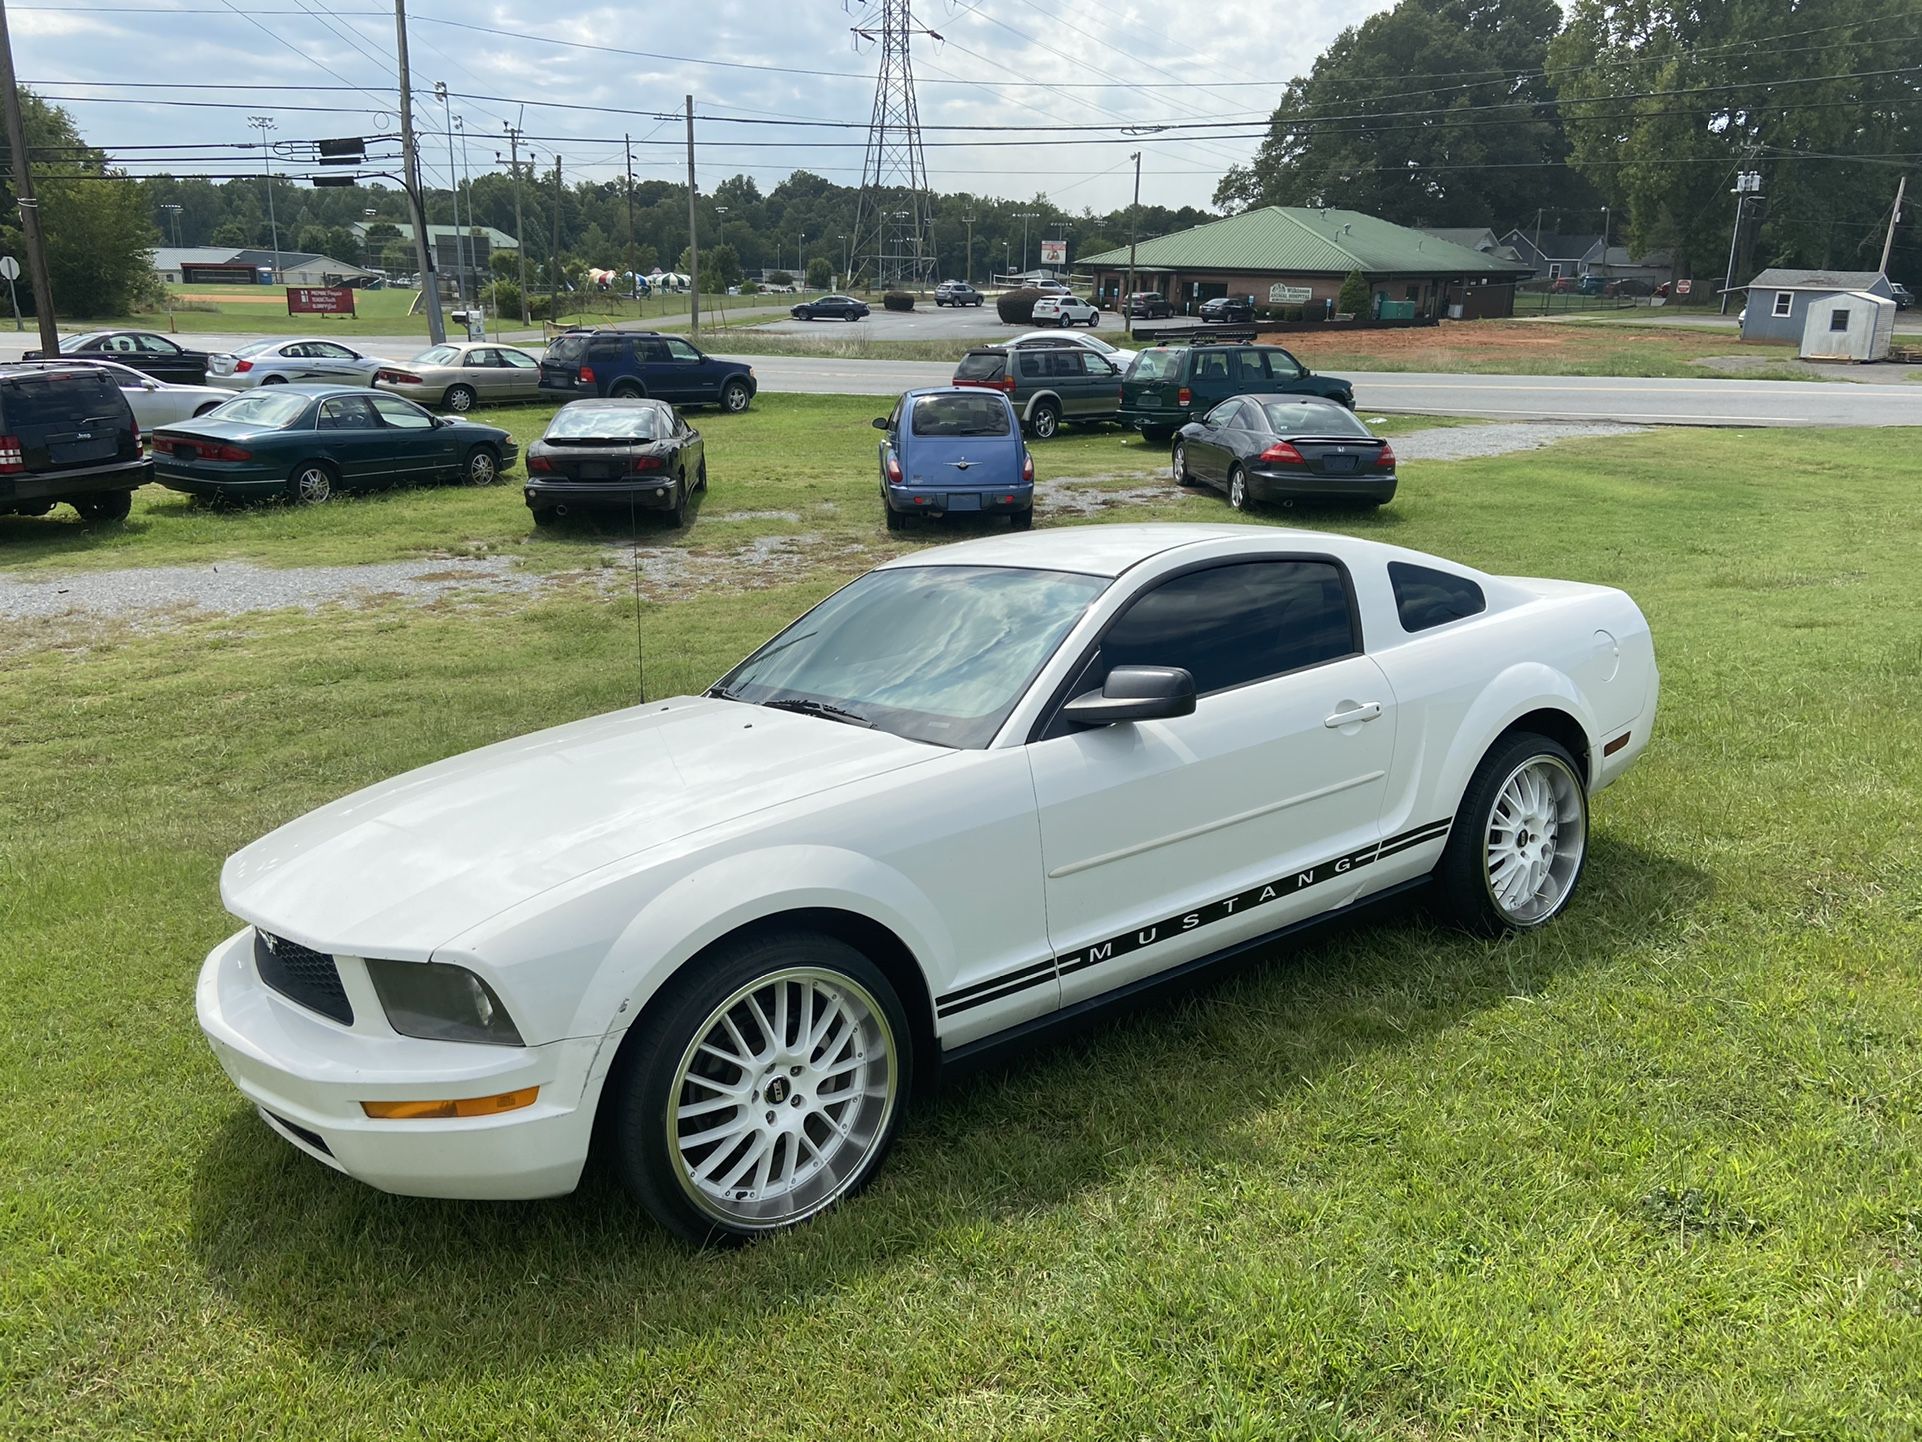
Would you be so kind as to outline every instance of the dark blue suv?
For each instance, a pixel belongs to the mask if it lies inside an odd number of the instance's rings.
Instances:
[[[682,337],[651,332],[602,329],[564,333],[549,346],[541,363],[539,389],[571,397],[651,397],[679,406],[716,405],[730,414],[745,411],[758,388],[749,365],[707,355]]]

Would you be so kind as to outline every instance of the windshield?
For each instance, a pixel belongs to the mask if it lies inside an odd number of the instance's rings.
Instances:
[[[309,406],[312,397],[301,394],[288,394],[278,388],[245,395],[223,403],[208,413],[209,417],[272,428],[284,427],[296,420]]]
[[[984,437],[1009,435],[1011,430],[1009,406],[997,395],[951,395],[922,396],[913,403],[911,433],[916,436]]]
[[[434,366],[453,364],[457,359],[459,353],[454,346],[441,345],[428,348],[413,358],[412,364]]]
[[[631,406],[569,406],[561,409],[550,424],[545,437],[549,440],[575,438],[653,440],[662,438],[672,429],[665,412],[656,406],[643,404]]]
[[[1088,606],[1108,584],[1107,578],[1064,572],[995,567],[931,566],[884,569],[866,574],[823,602],[741,664],[715,690],[755,704],[801,700],[825,704],[896,735],[949,747],[979,749],[987,746],[1037,673]]]
[[[1128,379],[1138,381],[1156,381],[1172,378],[1177,375],[1180,367],[1180,353],[1172,350],[1151,349],[1141,352],[1134,362]]]
[[[1106,342],[1092,335],[1080,337],[1080,342],[1087,347],[1105,354],[1117,354],[1117,348]]]

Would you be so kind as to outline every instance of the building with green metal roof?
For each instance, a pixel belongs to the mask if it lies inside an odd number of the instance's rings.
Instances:
[[[1421,317],[1506,315],[1512,313],[1514,284],[1534,274],[1532,268],[1354,210],[1270,205],[1172,234],[1141,240],[1133,249],[1134,292],[1157,291],[1189,313],[1202,301],[1223,295],[1251,295],[1258,306],[1274,309],[1299,306],[1311,315],[1331,311],[1345,276],[1359,270],[1380,307]],[[1075,258],[1074,269],[1092,276],[1097,295],[1116,304],[1127,289],[1130,252],[1125,246]]]

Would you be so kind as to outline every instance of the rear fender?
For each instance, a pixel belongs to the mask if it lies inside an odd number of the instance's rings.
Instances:
[[[1035,408],[1043,401],[1051,402],[1058,411],[1065,411],[1065,406],[1059,393],[1043,389],[1032,394],[1023,407],[1021,418],[1024,424],[1029,421]]]
[[[1599,753],[1591,709],[1568,677],[1537,661],[1511,665],[1492,680],[1466,712],[1444,755],[1433,769],[1427,797],[1417,802],[1416,810],[1435,805],[1434,816],[1455,814],[1474,772],[1497,738],[1520,718],[1536,710],[1560,711],[1572,717],[1587,738],[1590,760]]]

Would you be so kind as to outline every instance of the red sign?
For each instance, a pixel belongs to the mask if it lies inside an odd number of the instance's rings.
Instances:
[[[1677,295],[1689,295],[1692,290],[1692,280],[1688,279],[1681,279],[1676,282],[1675,287]]]
[[[286,287],[288,315],[306,314],[355,316],[354,290],[349,287]]]

